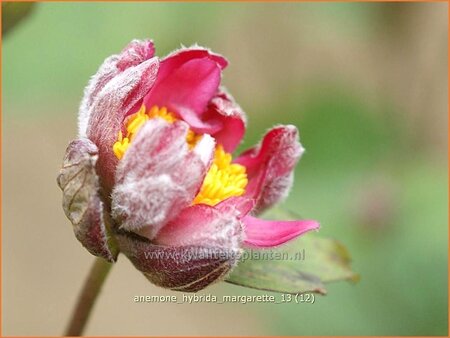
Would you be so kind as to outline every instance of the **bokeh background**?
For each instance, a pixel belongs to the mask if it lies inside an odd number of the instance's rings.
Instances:
[[[120,51],[132,38],[154,38],[158,55],[163,56],[181,45],[200,44],[226,56],[231,64],[224,74],[224,82],[249,116],[249,128],[242,150],[258,141],[266,129],[277,123],[291,123],[298,127],[306,152],[297,169],[295,187],[283,207],[320,221],[322,235],[337,238],[347,246],[353,256],[353,267],[362,277],[358,285],[342,282],[329,286],[327,296],[317,298],[314,305],[233,304],[219,305],[134,304],[134,295],[166,295],[172,292],[154,287],[121,256],[108,279],[85,332],[94,335],[447,335],[448,321],[447,263],[448,216],[447,138],[448,130],[447,3],[263,3],[38,3],[30,15],[5,35],[2,46],[3,256],[3,335],[60,335],[63,330],[93,258],[76,240],[61,207],[61,193],[56,184],[56,177],[68,142],[76,136],[77,109],[85,84],[106,56]],[[262,292],[222,283],[200,292],[220,295],[254,295]]]

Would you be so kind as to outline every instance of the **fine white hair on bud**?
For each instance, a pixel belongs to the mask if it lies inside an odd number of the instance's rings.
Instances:
[[[215,142],[214,138],[207,134],[204,134],[203,136],[193,149],[194,153],[198,155],[201,161],[207,166],[209,166],[209,162],[210,163],[213,156],[214,151],[216,142]]]

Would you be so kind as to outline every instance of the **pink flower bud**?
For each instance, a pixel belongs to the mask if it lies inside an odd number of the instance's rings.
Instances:
[[[70,143],[57,181],[63,192],[63,209],[73,225],[76,237],[93,254],[114,262],[120,250],[154,284],[175,290],[197,291],[225,277],[238,262],[243,246],[270,247],[280,245],[320,225],[314,221],[269,221],[256,218],[257,213],[275,204],[287,195],[292,184],[293,170],[303,151],[298,139],[298,130],[293,126],[278,126],[269,131],[259,145],[246,151],[234,160],[231,154],[242,140],[246,127],[246,116],[241,108],[220,84],[223,69],[228,65],[223,57],[198,46],[177,50],[162,60],[155,56],[153,42],[134,40],[119,54],[108,57],[88,84],[79,110],[79,138]]]

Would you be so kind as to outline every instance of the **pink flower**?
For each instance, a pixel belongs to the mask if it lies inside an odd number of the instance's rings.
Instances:
[[[277,126],[267,132],[260,144],[246,151],[233,160],[231,154],[242,140],[246,126],[245,113],[220,84],[222,72],[228,62],[221,56],[201,47],[182,48],[161,59],[155,56],[153,42],[134,40],[119,54],[107,58],[87,86],[79,111],[79,138],[69,144],[58,180],[64,195],[63,206],[66,214],[73,224],[76,236],[91,253],[114,262],[119,251],[123,252],[148,279],[159,286],[184,291],[197,291],[222,278],[237,264],[242,247],[267,248],[280,245],[310,230],[318,229],[319,225],[316,221],[274,221],[258,219],[256,215],[278,202],[287,195],[293,181],[293,170],[303,151],[298,139],[298,130],[293,126]]]

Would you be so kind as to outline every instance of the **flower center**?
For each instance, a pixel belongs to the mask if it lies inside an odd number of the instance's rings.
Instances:
[[[232,155],[224,151],[223,147],[219,143],[216,147],[213,162],[204,180],[199,192],[195,198],[192,204],[205,204],[213,206],[227,198],[234,196],[241,196],[245,191],[248,181],[245,167],[241,165],[231,163],[232,159]],[[129,116],[125,122],[126,132],[125,138],[120,130],[117,140],[113,146],[113,152],[120,161],[139,130],[146,121],[152,118],[162,118],[171,124],[178,120],[176,116],[165,107],[154,106],[148,111],[143,104],[138,112]],[[202,135],[189,130],[185,140],[191,150],[201,138]]]
[[[218,145],[215,150],[214,159],[208,172],[204,180],[201,188],[194,200],[193,204],[207,204],[213,206],[227,198],[234,196],[241,196],[245,191],[248,181],[245,167],[241,165],[231,163],[232,158],[231,154],[225,152],[222,145]]]

